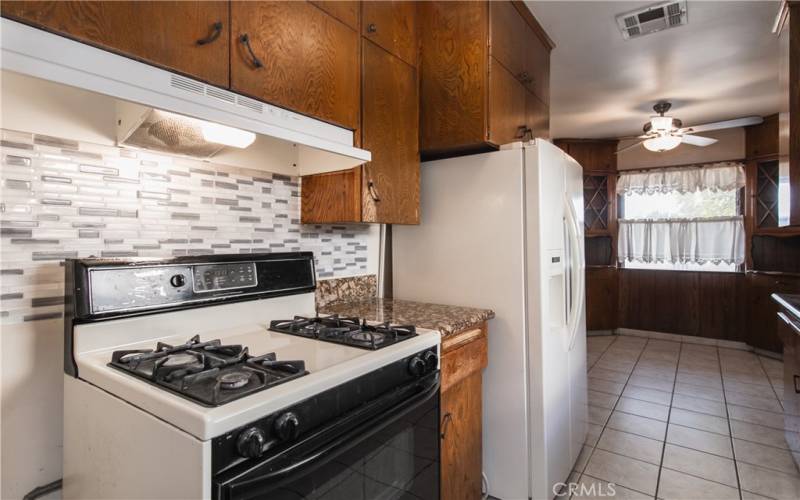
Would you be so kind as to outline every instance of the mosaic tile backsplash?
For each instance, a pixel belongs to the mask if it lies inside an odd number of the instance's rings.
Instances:
[[[253,253],[303,250],[315,252],[317,273],[319,278],[351,276],[367,272],[369,227],[356,225],[300,225],[299,178],[143,151],[99,145],[2,129],[2,153],[0,216],[0,317],[3,324],[57,318],[63,315],[63,259],[81,257],[162,257],[224,253]]]

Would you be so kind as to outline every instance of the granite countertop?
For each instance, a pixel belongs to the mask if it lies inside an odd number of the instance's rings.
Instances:
[[[794,316],[796,320],[800,320],[800,295],[784,294],[776,294],[778,293],[772,295],[773,300],[775,300],[779,305],[785,309]]]
[[[396,324],[403,324],[440,331],[443,337],[477,326],[487,320],[494,318],[495,314],[492,310],[466,307],[444,305],[392,299],[369,298],[355,301],[333,303],[320,307],[319,314],[338,314],[342,316],[356,316],[372,321],[386,321]]]

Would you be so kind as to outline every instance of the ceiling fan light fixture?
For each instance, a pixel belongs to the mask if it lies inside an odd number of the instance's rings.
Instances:
[[[643,146],[647,149],[654,152],[662,152],[676,148],[680,144],[682,140],[680,136],[667,135],[664,135],[648,139],[643,142]]]
[[[673,126],[673,118],[665,116],[653,116],[650,121],[651,125],[651,130],[659,132],[668,132],[672,130]]]

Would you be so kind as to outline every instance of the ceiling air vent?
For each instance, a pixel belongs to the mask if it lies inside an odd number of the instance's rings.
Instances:
[[[638,37],[686,24],[688,20],[687,4],[685,0],[664,2],[616,16],[617,24],[625,39]]]

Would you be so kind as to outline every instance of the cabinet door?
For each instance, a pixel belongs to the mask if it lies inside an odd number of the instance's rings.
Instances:
[[[526,91],[523,85],[495,59],[491,57],[491,67],[489,97],[489,141],[496,145],[500,145],[520,140],[524,137],[526,128]]]
[[[421,148],[426,152],[439,151],[483,144],[486,140],[487,112],[487,64],[488,6],[486,2],[463,1],[455,2],[439,1],[419,2],[419,33],[422,48],[420,63],[421,84],[420,135]]]
[[[330,0],[324,0],[322,1],[312,1],[312,3],[355,30],[359,30],[359,16],[360,2],[356,1]]]
[[[343,171],[318,174],[303,177],[301,183],[301,224],[315,223],[361,222],[362,192],[362,167],[355,168]]]
[[[364,222],[419,224],[419,182],[420,174],[418,136],[419,111],[416,70],[411,66],[366,39],[363,44],[364,57],[363,106],[363,146],[372,152],[372,161],[364,166],[363,210],[362,217]]]
[[[481,498],[482,450],[481,406],[482,388],[481,372],[475,372],[441,394],[440,416],[441,448],[441,500],[477,500]]]
[[[521,81],[525,80],[526,62],[526,50],[527,37],[529,29],[526,23],[517,10],[510,1],[490,1],[491,33],[491,55],[505,67],[513,76]]]
[[[526,25],[525,36],[526,62],[525,67],[525,71],[527,75],[526,84],[527,88],[533,92],[544,104],[549,105],[550,89],[550,49],[536,34],[530,27]]]
[[[418,47],[416,25],[416,3],[408,1],[366,1],[362,3],[363,14],[362,35],[409,64],[416,67]]]
[[[548,106],[541,101],[531,91],[526,91],[526,125],[531,131],[532,137],[549,139],[550,135],[550,119]]]
[[[228,15],[228,2],[182,1],[167,2],[111,1],[2,1],[2,15],[106,49],[194,77],[222,87],[228,87],[230,25]],[[198,44],[199,39],[207,42]]]
[[[244,94],[352,129],[357,129],[359,124],[360,96],[359,73],[359,33],[312,4],[305,2],[232,2],[231,7],[232,35],[231,66],[231,88]],[[248,42],[241,40],[245,34]]]

